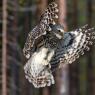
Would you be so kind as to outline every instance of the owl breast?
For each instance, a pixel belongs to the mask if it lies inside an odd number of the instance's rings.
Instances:
[[[58,45],[59,39],[54,35],[52,34],[54,33],[48,33],[48,34],[44,36],[45,46],[46,47],[52,49],[56,49]]]

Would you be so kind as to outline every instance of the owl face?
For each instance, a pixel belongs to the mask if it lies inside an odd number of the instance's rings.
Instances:
[[[64,27],[58,24],[56,25],[51,25],[52,32],[58,39],[62,39],[64,34]]]

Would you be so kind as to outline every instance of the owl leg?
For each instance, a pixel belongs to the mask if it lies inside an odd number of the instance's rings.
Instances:
[[[46,61],[48,50],[49,52],[48,48],[42,48],[42,54],[41,52],[40,56],[43,55],[42,62],[43,65],[48,65],[49,63],[47,59]]]
[[[47,52],[47,56],[46,56],[44,61],[46,66],[47,65],[48,65],[50,69],[51,67],[51,66],[50,62],[54,54],[54,50],[50,50]]]
[[[49,63],[49,68],[51,68],[51,66],[50,62],[54,54],[54,50],[51,50],[51,51],[48,55],[47,59]]]
[[[50,62],[54,54],[54,50],[50,50],[48,54],[46,60],[47,58],[48,62]]]
[[[50,69],[51,67],[51,66],[50,62],[54,54],[54,50],[48,50],[47,54],[46,52],[46,57],[43,59],[42,64],[47,66],[48,65]]]

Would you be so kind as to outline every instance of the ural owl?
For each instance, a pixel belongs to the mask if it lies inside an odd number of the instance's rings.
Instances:
[[[64,27],[59,24],[58,25],[55,21],[55,19],[58,19],[58,14],[57,16],[58,11],[57,4],[54,2],[52,2],[45,11],[42,15],[38,24],[28,35],[26,42],[24,46],[23,52],[25,56],[28,60],[24,67],[25,73],[26,78],[37,88],[42,87],[49,86],[55,82],[54,79],[52,72],[57,68],[59,68],[64,64],[70,64],[76,60],[79,56],[84,54],[84,50],[89,50],[89,45],[92,45],[95,38],[95,35],[94,28],[88,28],[88,26],[86,25],[80,28],[73,31],[67,32],[64,31]]]

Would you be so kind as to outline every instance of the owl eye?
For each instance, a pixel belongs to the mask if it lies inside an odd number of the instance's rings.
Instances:
[[[63,30],[59,29],[58,30],[58,34],[62,36],[63,34]]]
[[[63,32],[63,30],[58,28],[58,30],[57,28],[58,32]]]
[[[59,32],[61,32],[60,28],[58,31]]]

